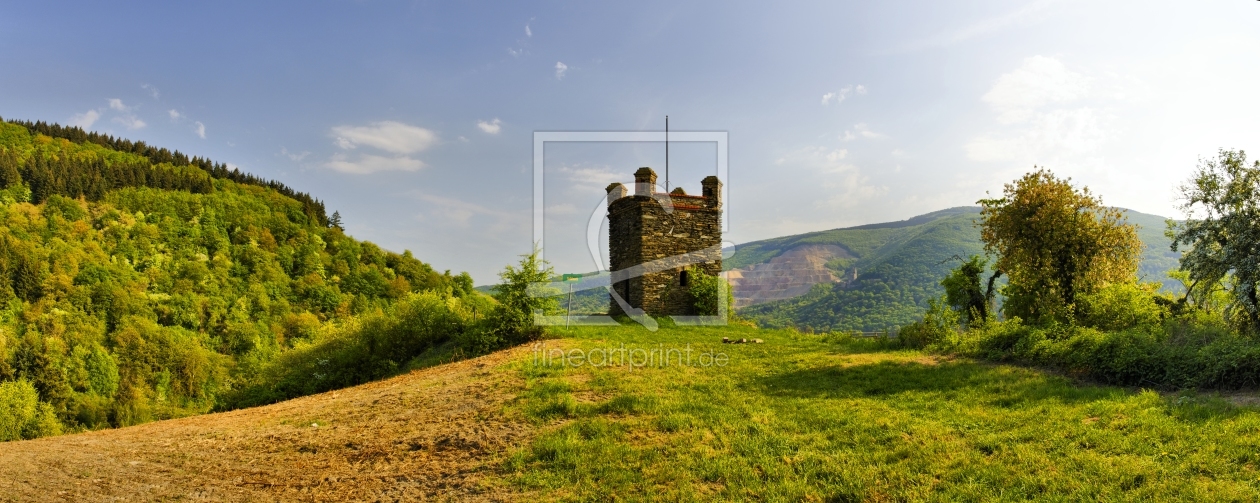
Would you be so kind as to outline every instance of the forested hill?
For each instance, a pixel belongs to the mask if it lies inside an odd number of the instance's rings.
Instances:
[[[379,312],[412,292],[437,291],[450,298],[473,294],[469,276],[439,273],[407,252],[397,254],[349,237],[328,221],[321,202],[281,184],[244,174],[208,160],[61,126],[0,121],[0,407],[39,407],[38,419],[17,427],[0,417],[0,440],[41,435],[53,430],[122,425],[207,411],[286,351],[313,339],[333,322],[361,313]]]
[[[809,245],[834,246],[845,252],[825,263],[839,282],[817,284],[807,293],[798,297],[749,306],[739,310],[740,314],[758,321],[763,326],[794,326],[819,330],[885,330],[915,321],[927,307],[927,300],[944,293],[939,281],[960,262],[952,258],[984,253],[975,222],[979,217],[979,207],[957,207],[926,214],[903,221],[867,225],[781,237],[739,245],[724,265],[727,269],[737,269],[765,263],[794,249]],[[1177,267],[1177,255],[1169,250],[1169,239],[1163,235],[1165,218],[1124,209],[1128,222],[1138,226],[1138,234],[1146,246],[1141,257],[1139,276],[1143,281],[1164,282],[1169,288],[1176,282],[1166,281],[1166,272]]]

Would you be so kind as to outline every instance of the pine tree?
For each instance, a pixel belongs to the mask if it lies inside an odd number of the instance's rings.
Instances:
[[[342,223],[339,211],[334,211],[333,215],[329,219],[329,227],[343,230]]]
[[[21,182],[21,177],[18,170],[16,153],[11,149],[5,149],[0,155],[0,188],[6,188]]]

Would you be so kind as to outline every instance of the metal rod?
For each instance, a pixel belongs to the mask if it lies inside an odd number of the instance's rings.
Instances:
[[[668,194],[670,190],[669,163],[669,130],[668,115],[665,116],[665,152],[666,156],[665,163],[666,178],[665,183],[665,192]]]

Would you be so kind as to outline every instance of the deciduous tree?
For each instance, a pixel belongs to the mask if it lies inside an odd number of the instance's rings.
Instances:
[[[995,268],[1009,276],[1004,310],[1008,316],[1017,316],[1032,322],[1062,321],[1076,316],[1076,297],[1113,282],[1134,281],[1142,245],[1133,226],[1128,223],[1120,210],[1107,207],[1086,188],[1077,189],[1067,180],[1058,178],[1044,168],[1029,173],[1004,188],[1004,197],[978,201],[982,206],[981,235],[986,251],[996,256]]]
[[[1180,186],[1180,208],[1188,218],[1182,223],[1170,223],[1168,234],[1173,241],[1171,249],[1187,248],[1180,260],[1181,268],[1189,273],[1190,285],[1187,292],[1188,297],[1197,289],[1210,289],[1232,274],[1232,280],[1227,282],[1234,300],[1226,312],[1246,331],[1260,333],[1260,257],[1260,161],[1247,165],[1244,151],[1220,150],[1217,159],[1202,160],[1190,180]]]

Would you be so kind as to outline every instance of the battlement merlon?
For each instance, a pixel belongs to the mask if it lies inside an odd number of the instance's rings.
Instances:
[[[650,167],[641,167],[634,173],[635,183],[635,190],[634,194],[637,196],[652,196],[655,192],[655,187],[657,179],[656,173]]]
[[[702,180],[702,194],[706,199],[706,205],[711,208],[716,209],[720,209],[722,205],[721,196],[721,192],[722,184],[718,177],[710,175]]]
[[[687,195],[679,186],[667,195],[674,204],[684,208],[698,206],[708,209],[722,209],[721,194],[722,182],[715,176],[708,176],[702,180],[702,195],[697,196]],[[641,167],[634,173],[635,181],[634,196],[645,196],[652,197],[656,195],[657,174],[650,167]],[[613,183],[606,187],[607,197],[607,203],[610,205],[615,201],[628,196],[629,192],[623,184]]]
[[[612,183],[606,187],[607,197],[607,203],[610,207],[614,201],[625,197],[629,194],[626,188],[622,183]]]

